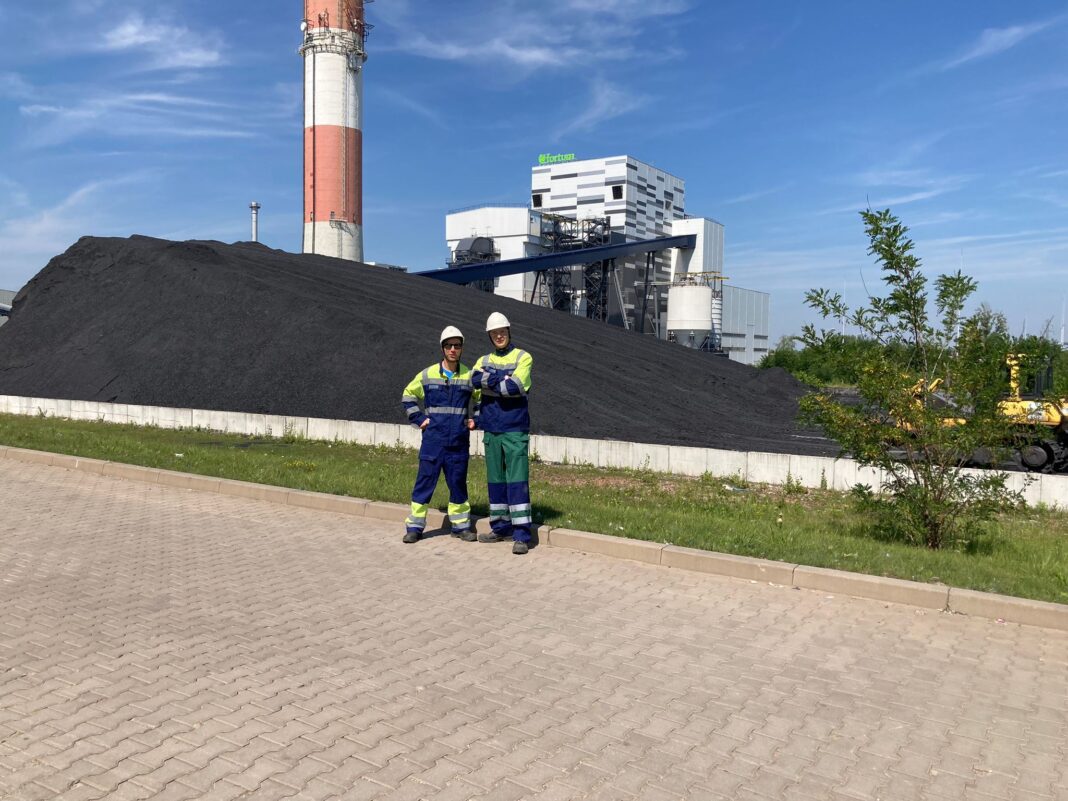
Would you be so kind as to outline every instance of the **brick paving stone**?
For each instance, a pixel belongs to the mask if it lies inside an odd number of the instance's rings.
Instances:
[[[641,800],[697,798],[845,801],[939,799],[1046,801],[1068,796],[1068,634],[649,566],[542,547],[519,561],[503,550],[438,537],[403,547],[396,524],[0,460],[6,530],[0,545],[0,753],[0,798],[135,801],[149,797],[235,801],[239,799],[449,799]]]

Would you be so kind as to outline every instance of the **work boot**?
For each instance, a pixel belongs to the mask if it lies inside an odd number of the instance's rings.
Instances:
[[[477,542],[477,536],[474,530],[469,529],[463,532],[455,533],[454,531],[454,536],[459,537],[462,541],[467,542]]]
[[[415,543],[420,540],[422,536],[422,532],[416,531],[407,531],[403,537],[403,542],[407,544]]]
[[[515,541],[512,548],[512,553],[516,555],[523,555],[527,554],[529,549],[527,543],[523,542]]]
[[[499,534],[491,531],[490,533],[477,535],[478,542],[485,543],[495,543],[504,541],[510,538],[508,535]]]

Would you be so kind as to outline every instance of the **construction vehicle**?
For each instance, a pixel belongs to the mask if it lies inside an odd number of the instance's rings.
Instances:
[[[1020,356],[1010,354],[1005,361],[1009,392],[999,403],[1000,411],[1016,424],[1019,434],[1017,445],[1021,466],[1030,471],[1068,473],[1068,398],[1061,398],[1051,402],[1048,398],[1053,386],[1053,362],[1049,359],[1037,370],[1025,376],[1025,381],[1021,384]]]
[[[977,450],[969,460],[973,466],[1050,473],[1068,473],[1068,397],[1049,401],[1053,385],[1053,360],[1046,360],[1039,369],[1022,376],[1020,354],[1009,354],[1005,360],[1004,377],[1007,392],[998,402],[999,412],[1014,423],[1011,442],[995,443]],[[937,378],[926,384],[921,378],[912,388],[914,403],[934,403],[945,410],[941,420],[943,426],[957,426],[966,423],[968,410],[955,407],[949,395],[941,391],[944,380]],[[897,443],[889,443],[894,458],[906,458],[907,451]],[[898,420],[895,424],[906,433],[914,430],[906,421]]]

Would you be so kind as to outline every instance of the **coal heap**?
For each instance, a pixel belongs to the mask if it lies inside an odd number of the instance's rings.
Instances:
[[[804,387],[780,369],[761,370],[562,313],[425,278],[321,256],[290,254],[253,243],[176,242],[136,236],[127,239],[86,237],[55,258],[16,295],[9,323],[0,329],[0,394],[402,423],[401,390],[417,371],[440,358],[438,335],[446,324],[458,325],[467,335],[466,364],[489,350],[483,322],[491,311],[501,311],[510,318],[515,343],[535,357],[531,409],[534,432],[554,435],[779,452],[833,453],[827,442],[807,437],[793,423]]]

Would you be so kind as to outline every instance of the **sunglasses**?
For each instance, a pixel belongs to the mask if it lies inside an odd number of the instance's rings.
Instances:
[[[463,346],[462,343],[445,343],[442,347],[447,350],[462,349]]]

